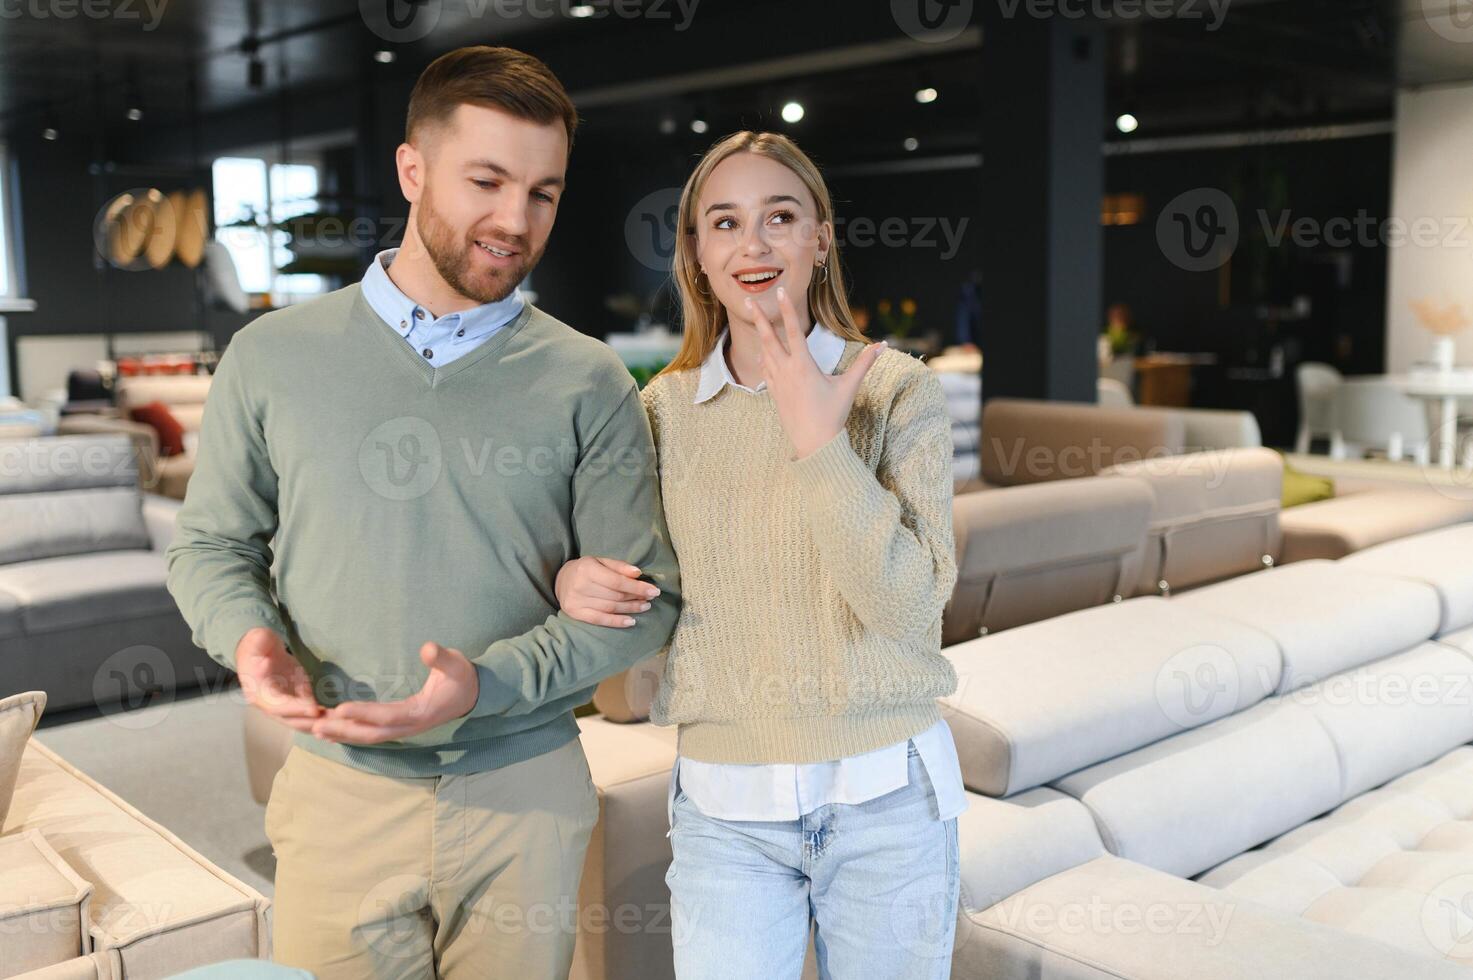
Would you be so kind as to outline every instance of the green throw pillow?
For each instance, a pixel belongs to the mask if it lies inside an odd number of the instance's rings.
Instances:
[[[1333,481],[1327,478],[1311,475],[1293,468],[1286,460],[1284,466],[1281,508],[1286,509],[1299,505],[1321,500],[1333,498],[1335,494]]]

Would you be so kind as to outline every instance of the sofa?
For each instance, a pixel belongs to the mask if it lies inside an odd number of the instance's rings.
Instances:
[[[1456,487],[1411,484],[1401,486],[1369,485],[1352,480],[1336,480],[1337,495],[1284,510],[1282,521],[1285,562],[1319,559],[1336,559],[1389,541],[1473,519],[1473,495]]]
[[[167,977],[190,968],[232,959],[270,957],[270,935],[266,919],[270,900],[216,866],[144,814],[71,765],[32,737],[25,745],[14,793],[0,829],[0,976],[37,980],[125,980]]]
[[[1152,595],[1076,612],[947,648],[962,684],[942,705],[957,740],[972,805],[960,820],[963,884],[953,976],[971,978],[1466,977],[1473,960],[1467,909],[1473,890],[1473,709],[1473,568],[1462,558],[1473,545],[1473,525],[1464,524],[1388,543],[1343,559],[1297,562],[1167,598]]]
[[[983,406],[977,478],[957,478],[956,495],[1005,487],[1029,486],[1099,475],[1116,466],[1207,451],[1257,447],[1261,441],[1258,425],[1251,413],[1206,409],[1127,408],[997,397]],[[1473,494],[1431,485],[1388,486],[1365,480],[1341,480],[1337,497],[1285,509],[1280,516],[1277,562],[1288,563],[1319,558],[1335,559],[1385,541],[1473,519]]]
[[[945,643],[962,683],[943,705],[957,742],[972,806],[960,819],[963,888],[953,973],[955,978],[1363,976],[1467,976],[1466,969],[1408,930],[1408,908],[1441,898],[1418,861],[1455,870],[1473,845],[1464,828],[1473,815],[1473,711],[1437,702],[1405,708],[1389,697],[1342,704],[1332,696],[1345,684],[1398,684],[1426,674],[1473,681],[1473,566],[1459,561],[1473,546],[1473,523],[1413,536],[1334,561],[1279,562],[1281,456],[1257,447],[1118,461],[1088,476],[960,494],[954,501],[959,580],[944,617]],[[600,713],[579,723],[604,812],[586,863],[581,901],[586,908],[575,977],[670,977],[665,808],[674,733],[645,722],[661,668],[653,658],[601,684],[593,700]],[[246,741],[262,800],[291,736],[261,715]],[[1347,841],[1326,872],[1316,862]],[[1078,917],[1107,916],[1103,928]]]
[[[0,540],[0,691],[46,690],[52,712],[80,706],[133,707],[175,690],[222,682],[229,674],[194,646],[189,629],[166,588],[164,550],[172,535],[178,502],[139,491],[136,455],[127,436],[103,434],[0,441],[0,524],[7,532]]]
[[[123,434],[131,439],[138,454],[140,487],[169,498],[182,500],[194,468],[195,451],[205,403],[212,380],[209,375],[143,375],[118,378],[115,385],[116,406],[108,412],[68,414],[59,421],[58,434]],[[155,401],[162,402],[184,429],[184,452],[166,456],[162,454],[158,432],[148,424],[133,420],[132,410]]]

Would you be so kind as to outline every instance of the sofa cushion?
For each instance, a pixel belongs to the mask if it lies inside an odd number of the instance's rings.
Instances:
[[[265,916],[269,901],[202,857],[178,838],[78,770],[33,738],[27,745],[12,808],[4,828],[6,832],[40,829],[59,856],[93,885],[90,932],[93,949],[111,951],[124,977],[165,977],[194,966],[239,957],[269,956],[269,935]]]
[[[1181,418],[1167,411],[1135,408],[1104,408],[1091,404],[1003,398],[993,398],[983,407],[981,448],[982,478],[992,485],[1008,486],[1090,476],[1113,464],[1178,454],[1184,446],[1184,425]]]
[[[46,707],[47,697],[45,691],[31,691],[12,695],[0,700],[0,828],[3,828],[17,782],[25,746]]]
[[[1222,889],[1226,896],[1258,902],[1355,935],[1473,966],[1473,942],[1469,938],[1468,894],[1473,884],[1473,748],[1461,746],[1379,788],[1353,798],[1326,815],[1294,829],[1259,848],[1236,857],[1201,875],[1198,881]]]
[[[1267,634],[1241,623],[1153,596],[1078,611],[943,649],[959,677],[957,693],[941,701],[957,745],[966,786],[983,794],[1005,796],[1255,704],[1278,686],[1280,663],[1276,644]]]
[[[136,487],[95,488],[0,495],[0,525],[7,529],[0,539],[0,565],[71,555],[134,549],[149,549],[151,542],[141,509],[141,499]]]
[[[1090,812],[1075,799],[1050,788],[1040,787],[1000,800],[968,792],[968,807],[957,819],[963,886],[971,908],[985,908],[1050,876],[1099,857],[1105,852]]]
[[[1473,655],[1441,643],[1431,642],[1329,678],[1289,695],[1289,699],[1307,708],[1320,721],[1336,746],[1341,776],[1341,799],[1348,799],[1425,763],[1455,747],[1473,740]]]
[[[1277,567],[1178,595],[1172,601],[1187,608],[1202,610],[1250,624],[1274,637],[1284,661],[1277,692],[1281,693],[1299,688],[1328,676],[1410,648],[1434,635],[1441,619],[1437,593],[1427,584],[1359,570],[1341,563],[1318,560]]]
[[[8,977],[65,962],[90,952],[88,905],[92,887],[61,859],[38,829],[0,837],[0,909],[0,936],[4,936],[2,973]]]
[[[1184,589],[1259,569],[1275,561],[1279,551],[1278,519],[1282,484],[1282,457],[1268,449],[1243,448],[1144,460],[1110,467],[1101,474],[1135,478],[1147,483],[1155,496],[1148,535],[1143,541],[1133,594],[1143,595]]]
[[[1106,602],[1126,591],[1136,572],[1131,562],[1145,533],[1152,502],[1150,490],[1138,481],[1104,477],[956,495],[952,505],[958,577],[943,617],[943,645],[974,638],[984,630],[993,632]]]
[[[1347,480],[1340,480],[1340,496],[1295,507],[1281,514],[1280,522],[1283,544],[1280,562],[1287,563],[1317,558],[1337,559],[1382,543],[1473,519],[1473,500],[1464,500],[1430,487],[1371,489],[1345,493]]]
[[[69,435],[20,440],[0,440],[0,495],[33,493],[103,487],[133,487],[138,481],[137,456],[129,437],[119,433]]]
[[[1107,854],[1044,880],[990,908],[978,910],[964,903],[958,926],[951,976],[1008,980],[1121,980],[1262,980],[1282,978],[1297,980],[1466,980],[1465,968],[1337,930]]]
[[[119,551],[96,554],[71,556],[0,566],[0,592],[14,597],[20,605],[21,624],[28,634],[72,628],[167,612],[176,608],[166,588],[167,566],[163,555],[149,551]]]
[[[1309,709],[1282,699],[1275,699],[1053,781],[1053,787],[1081,800],[1093,815],[1109,852],[1177,875],[1192,876],[1332,808],[1340,801],[1341,782],[1334,743]]]
[[[1381,544],[1346,557],[1341,561],[1355,568],[1428,583],[1438,591],[1442,606],[1442,618],[1438,634],[1456,631],[1473,624],[1473,562],[1468,559],[1473,553],[1473,523],[1464,523]]]

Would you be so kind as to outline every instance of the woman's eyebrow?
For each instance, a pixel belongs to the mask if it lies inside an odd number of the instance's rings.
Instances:
[[[798,205],[802,204],[796,198],[790,195],[782,194],[768,196],[762,203],[768,205],[786,201]],[[720,202],[709,205],[704,214],[709,214],[713,211],[722,210],[735,210],[738,206],[729,202]]]

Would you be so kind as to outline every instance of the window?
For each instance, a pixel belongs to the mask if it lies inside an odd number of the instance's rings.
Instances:
[[[298,299],[320,294],[328,290],[327,278],[320,275],[282,273],[280,269],[292,261],[294,253],[287,247],[291,236],[276,226],[284,219],[317,211],[318,168],[311,164],[282,164],[251,157],[220,157],[213,164],[215,238],[230,250],[243,290],[254,293],[271,293],[273,305],[286,305]]]
[[[12,232],[12,218],[9,195],[12,189],[9,157],[4,143],[0,143],[0,297],[10,297],[16,295],[17,287]]]

